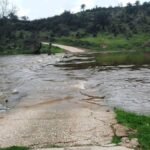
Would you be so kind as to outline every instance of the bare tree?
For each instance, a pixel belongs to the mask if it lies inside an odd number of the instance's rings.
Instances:
[[[16,14],[18,9],[17,8],[15,5],[11,4],[11,8],[9,9],[8,13],[11,13],[15,15]]]
[[[8,0],[0,0],[0,17],[2,18],[7,16],[8,15],[8,11],[9,7],[8,9],[9,4]]]
[[[9,0],[0,0],[0,18],[7,17],[8,17],[9,14],[14,14],[15,15],[17,11],[17,9],[15,5],[10,4]]]

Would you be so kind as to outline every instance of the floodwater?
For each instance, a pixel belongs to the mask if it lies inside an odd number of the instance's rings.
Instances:
[[[0,111],[4,112],[8,109],[13,109],[20,106],[20,102],[28,106],[37,101],[40,103],[44,100],[51,99],[70,99],[74,101],[84,101],[85,95],[96,97],[100,97],[104,99],[105,104],[114,107],[118,107],[127,110],[139,113],[146,114],[150,114],[150,66],[148,65],[143,66],[139,67],[133,66],[97,66],[95,63],[94,55],[90,53],[88,54],[59,54],[51,56],[43,55],[28,55],[6,56],[1,56],[0,59]],[[62,104],[58,107],[64,107]],[[71,107],[67,106],[67,110]],[[7,98],[8,104],[6,101]]]

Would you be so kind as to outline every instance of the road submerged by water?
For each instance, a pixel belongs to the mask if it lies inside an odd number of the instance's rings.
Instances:
[[[150,114],[150,66],[144,66],[140,68],[137,68],[133,66],[101,67],[90,65],[94,63],[94,56],[90,53],[88,54],[61,54],[50,56],[44,55],[34,56],[30,55],[6,56],[0,57],[0,108],[0,147],[3,147],[15,145],[21,145],[33,147],[47,147],[51,145],[69,146],[84,145],[102,145],[102,146],[110,144],[114,133],[112,127],[112,125],[116,124],[115,116],[112,107],[119,107],[127,110],[145,114]],[[4,102],[7,98],[8,103]]]

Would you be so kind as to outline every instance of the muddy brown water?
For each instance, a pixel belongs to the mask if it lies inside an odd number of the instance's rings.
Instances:
[[[25,103],[27,108],[33,105],[31,104],[38,100],[39,105],[43,103],[43,99],[47,100],[48,99],[57,100],[70,99],[76,101],[84,101],[85,97],[87,94],[91,96],[103,97],[105,104],[114,107],[122,108],[126,110],[144,114],[150,114],[150,66],[148,65],[143,66],[139,67],[133,66],[106,66],[108,67],[100,66],[96,66],[94,56],[94,55],[90,53],[88,54],[59,54],[51,56],[43,55],[29,55],[7,56],[1,56],[0,59],[0,111],[3,112],[18,107],[21,102]],[[65,107],[70,108],[69,106],[60,105],[59,107]],[[8,103],[4,102],[7,98]]]

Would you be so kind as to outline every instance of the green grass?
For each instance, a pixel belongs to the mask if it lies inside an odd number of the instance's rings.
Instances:
[[[116,37],[115,37],[112,35],[111,35],[104,34],[100,35],[96,37],[87,37],[80,39],[84,41],[89,41],[99,44],[99,45],[104,44],[108,46],[108,48],[112,49],[116,50],[115,49],[119,50],[120,49],[130,49],[137,48],[144,44],[144,43],[150,39],[150,36],[146,34],[136,34],[131,37],[127,39],[127,38],[121,35],[119,35]]]
[[[29,50],[16,49],[18,48],[14,49],[10,49],[0,50],[0,55],[11,55],[26,54],[31,54],[33,53]],[[51,52],[54,54],[57,53],[62,53],[65,51],[63,49],[56,47],[52,46]],[[48,53],[48,45],[44,44],[43,43],[41,50],[40,49],[41,53]]]
[[[121,137],[115,136],[114,136],[112,140],[112,143],[119,144],[121,141]]]
[[[102,54],[98,54],[94,57],[96,57],[96,63],[99,65],[128,65],[132,64],[137,65],[150,64],[150,53],[148,52],[142,52],[144,53],[140,52],[118,52],[116,53],[110,53]]]
[[[13,147],[5,148],[0,148],[0,150],[28,150],[30,149],[26,147],[22,147],[14,146]]]
[[[142,46],[147,42],[150,41],[150,35],[148,34],[146,34],[140,33],[132,35],[132,37],[128,38],[122,35],[119,35],[115,37],[111,34],[105,33],[99,33],[96,38],[90,35],[86,35],[88,36],[82,38],[78,38],[78,39],[72,36],[56,38],[56,43],[60,43],[62,44],[74,46],[92,50],[101,51],[128,51],[132,50],[141,51],[150,51],[150,47],[146,46]],[[0,50],[0,55],[10,55],[15,54],[13,55],[20,54],[29,54],[32,53],[28,50],[29,51],[24,51],[19,48],[13,49],[10,50],[6,48],[4,51]],[[63,52],[63,50],[57,47],[52,47],[52,53],[59,53]],[[48,45],[42,45],[41,53],[47,53],[48,51]],[[11,45],[9,45],[5,47],[11,47]],[[42,33],[45,34],[47,33]]]
[[[126,112],[122,110],[117,110],[119,109],[115,110],[116,114],[116,118],[118,122],[118,123],[122,124],[127,127],[137,131],[136,134],[129,135],[129,137],[136,138],[138,138],[140,144],[143,150],[150,150],[150,116],[137,115],[134,113]],[[114,140],[117,141],[117,139]]]
[[[57,53],[63,53],[64,51],[64,50],[58,47],[56,47],[52,46],[51,52],[54,54]],[[45,44],[42,44],[42,47],[40,51],[42,52],[40,53],[48,53],[48,51],[49,45]]]
[[[149,34],[145,34],[141,33],[132,35],[132,37],[128,38],[122,35],[118,35],[117,37],[114,37],[112,34],[102,33],[96,37],[90,36],[91,35],[78,39],[71,37],[65,37],[57,38],[56,41],[63,44],[75,46],[86,48],[88,49],[102,51],[107,50],[111,51],[134,50],[139,50],[141,51],[146,50],[150,50],[150,48],[144,47],[141,46],[145,43],[145,42],[150,40],[150,36]],[[104,45],[107,47],[103,48],[103,46]]]
[[[0,50],[0,55],[12,55],[25,54],[31,54],[31,52],[26,50],[16,49],[6,49],[4,50]]]

